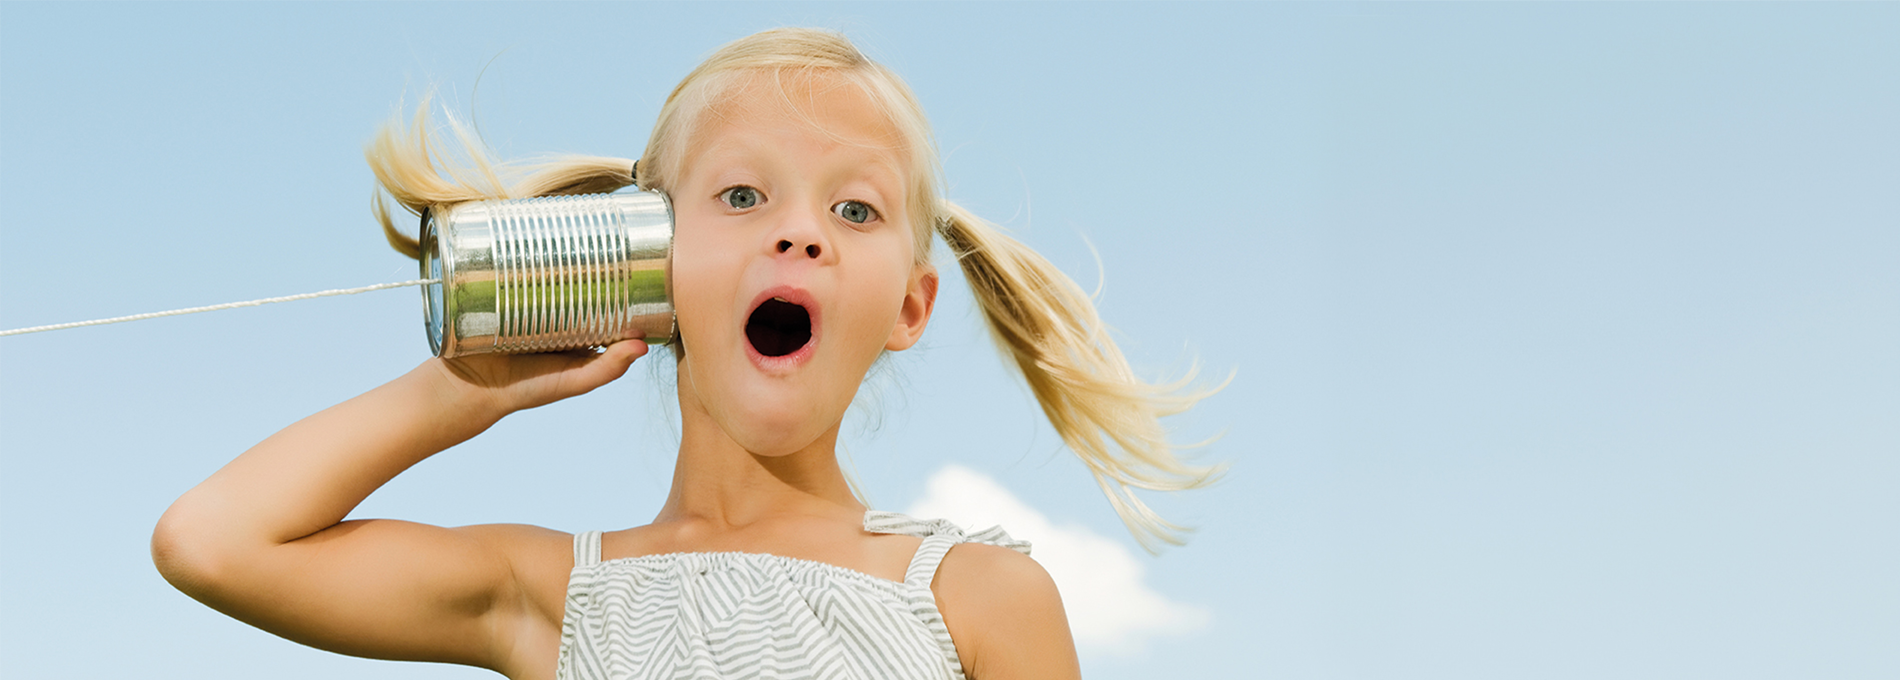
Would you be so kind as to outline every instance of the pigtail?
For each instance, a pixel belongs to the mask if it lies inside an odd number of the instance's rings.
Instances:
[[[365,149],[365,156],[380,188],[372,197],[372,212],[392,248],[411,258],[419,258],[420,247],[416,236],[394,225],[385,196],[392,198],[411,215],[419,217],[424,209],[443,211],[465,201],[612,192],[633,183],[633,159],[571,155],[540,163],[511,165],[497,163],[489,158],[479,138],[451,115],[449,121],[459,153],[446,152],[429,123],[429,98],[425,96],[408,126],[394,119],[377,132]]]
[[[1203,487],[1219,479],[1226,465],[1191,466],[1177,457],[1158,418],[1184,412],[1213,391],[1190,390],[1193,372],[1175,383],[1152,384],[1137,378],[1109,335],[1087,293],[1039,254],[962,208],[946,201],[938,231],[956,255],[998,345],[1015,363],[1060,437],[1090,470],[1120,517],[1145,549],[1156,553],[1155,540],[1180,546],[1190,528],[1163,519],[1134,494],[1132,489],[1179,490]]]

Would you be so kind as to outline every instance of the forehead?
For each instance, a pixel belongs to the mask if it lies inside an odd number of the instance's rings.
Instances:
[[[700,117],[687,155],[688,175],[694,159],[713,161],[782,153],[841,159],[860,166],[862,170],[900,183],[907,167],[908,145],[900,129],[890,119],[888,112],[856,82],[833,73],[766,71],[739,76],[732,85],[707,105]]]

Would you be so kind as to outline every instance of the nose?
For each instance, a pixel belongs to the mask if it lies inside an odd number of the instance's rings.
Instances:
[[[823,217],[811,214],[817,210],[790,210],[774,227],[766,240],[774,257],[823,262],[831,261],[836,257],[827,238]]]
[[[811,259],[818,259],[824,249],[818,243],[809,243],[804,245],[802,250],[807,257]],[[782,239],[777,242],[776,247],[777,252],[782,253],[787,253],[798,247],[790,240]]]

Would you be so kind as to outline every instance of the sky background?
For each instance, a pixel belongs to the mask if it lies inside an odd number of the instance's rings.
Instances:
[[[386,248],[367,211],[372,181],[360,151],[376,126],[433,89],[506,159],[559,151],[637,157],[663,97],[707,52],[756,30],[791,24],[840,28],[909,81],[935,123],[953,199],[1007,226],[1101,296],[1101,310],[1144,375],[1235,376],[1226,390],[1170,424],[1181,442],[1221,437],[1198,455],[1233,464],[1225,483],[1199,492],[1147,496],[1165,515],[1201,527],[1189,547],[1144,555],[990,346],[953,267],[926,340],[875,377],[847,432],[851,460],[876,507],[994,519],[1033,542],[1070,600],[1088,678],[1894,678],[1900,670],[1900,268],[1900,4],[1177,4],[931,5],[29,4],[0,2],[0,328],[15,328],[403,280],[414,265]],[[0,675],[7,677],[480,678],[486,670],[351,659],[287,643],[203,607],[169,587],[150,565],[146,541],[166,505],[233,457],[284,425],[394,378],[428,357],[417,293],[404,290],[0,339]],[[483,436],[425,462],[372,496],[355,514],[441,523],[529,522],[567,531],[645,524],[661,504],[674,448],[666,373],[648,365],[592,395],[511,417]]]

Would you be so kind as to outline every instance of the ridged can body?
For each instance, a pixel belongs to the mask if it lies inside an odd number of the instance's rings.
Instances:
[[[651,343],[666,343],[675,331],[670,291],[670,253],[673,225],[670,203],[661,193],[627,190],[615,193],[474,202],[458,205],[444,215],[426,214],[421,228],[421,276],[438,281],[424,286],[425,324],[432,352],[443,358],[485,353],[548,352],[607,345],[620,340],[638,338]]]

